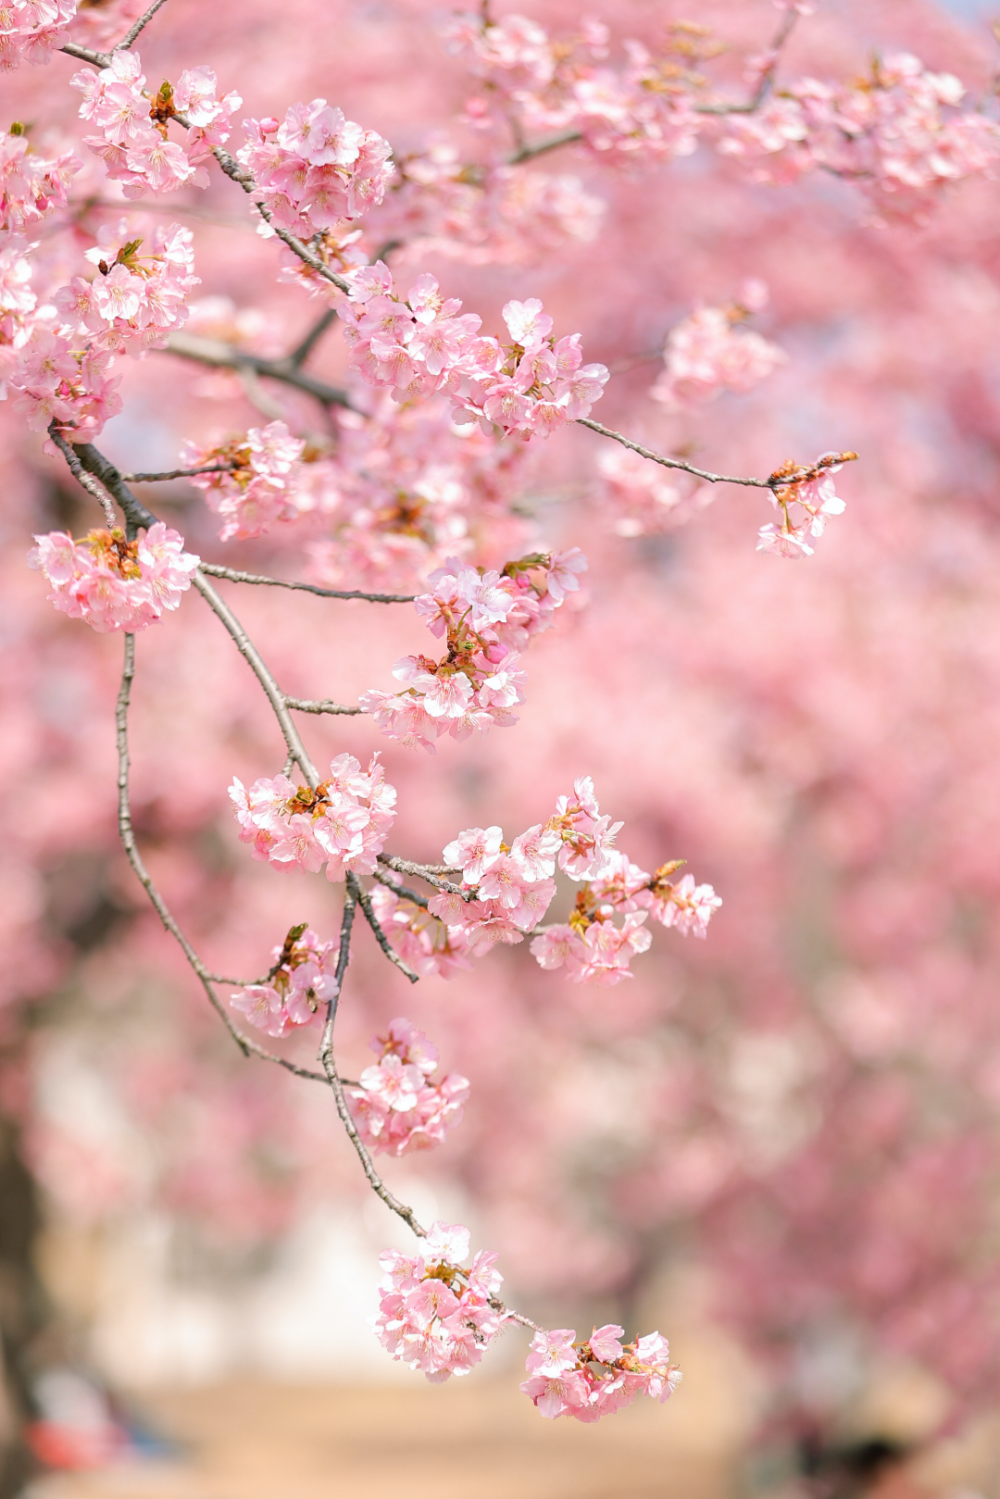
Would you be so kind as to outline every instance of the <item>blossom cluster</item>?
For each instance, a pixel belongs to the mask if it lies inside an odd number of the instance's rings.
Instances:
[[[267,982],[244,986],[230,996],[231,1008],[245,1016],[252,1025],[274,1038],[283,1038],[299,1027],[310,1024],[320,1012],[320,1007],[337,996],[336,974],[337,948],[333,942],[322,942],[316,933],[304,923],[290,929],[283,944],[272,950],[273,963]]]
[[[584,22],[577,35],[554,39],[536,21],[514,14],[493,21],[480,14],[460,15],[446,33],[452,50],[463,53],[483,87],[465,104],[468,122],[499,134],[515,124],[518,138],[526,131],[567,133],[607,159],[659,161],[692,152],[701,137],[722,154],[745,162],[757,180],[784,184],[819,168],[856,180],[884,215],[921,217],[944,185],[991,168],[1000,156],[1000,129],[983,111],[959,110],[965,91],[957,77],[928,70],[918,58],[905,52],[874,60],[870,76],[839,85],[805,77],[775,91],[754,109],[726,108],[727,100],[713,97],[697,64],[717,50],[706,32],[699,40],[696,28],[668,28],[666,47],[657,55],[639,41],[624,40],[622,62],[610,63],[609,29],[599,21]],[[774,53],[765,53],[748,75],[753,84],[775,63]]]
[[[883,215],[922,217],[944,185],[990,168],[1000,157],[1000,132],[995,122],[976,110],[958,111],[966,90],[954,75],[929,72],[917,57],[903,53],[874,59],[871,75],[846,85],[832,85],[807,77],[782,90],[755,113],[727,116],[715,144],[721,153],[747,160],[757,179],[778,184],[793,181],[817,166],[857,181]]]
[[[257,537],[265,533],[276,522],[293,518],[299,513],[296,482],[301,466],[299,461],[306,446],[304,441],[293,437],[283,421],[276,419],[263,428],[250,428],[244,437],[214,446],[201,446],[188,442],[182,448],[182,463],[194,467],[210,464],[226,465],[224,471],[191,475],[190,483],[205,493],[209,507],[223,518],[220,539]]]
[[[373,689],[360,696],[360,707],[374,715],[382,733],[411,747],[418,745],[433,749],[433,740],[446,732],[457,739],[517,722],[511,710],[524,699],[520,653],[533,636],[549,626],[554,612],[578,586],[577,574],[588,567],[584,555],[575,547],[560,553],[536,553],[507,564],[502,572],[466,566],[453,557],[429,577],[431,591],[416,597],[415,606],[435,635],[445,638],[446,653],[438,662],[423,655],[402,657],[393,668],[393,675],[406,686],[394,695]]]
[[[17,233],[45,218],[51,212],[66,205],[69,183],[82,166],[80,160],[67,150],[50,159],[32,150],[23,126],[15,122],[6,135],[0,136],[0,232]]]
[[[393,174],[390,145],[375,132],[346,119],[341,111],[320,98],[288,107],[283,123],[272,117],[245,121],[246,143],[237,154],[239,162],[253,177],[259,197],[275,225],[305,240],[337,230],[342,221],[356,220],[381,201]]]
[[[97,245],[85,253],[98,271],[93,280],[77,275],[54,295],[51,303],[41,308],[21,272],[24,256],[9,261],[12,288],[35,316],[22,313],[17,352],[9,378],[17,397],[15,404],[33,431],[45,431],[53,421],[79,441],[97,436],[107,420],[121,409],[117,377],[111,374],[115,353],[139,354],[164,344],[169,331],[185,321],[187,293],[199,280],[194,274],[191,230],[174,225],[154,231],[150,255],[140,257],[141,239],[128,239],[128,224],[124,221],[102,231]]]
[[[679,866],[676,860],[659,867],[652,875],[632,864],[625,854],[615,850],[609,855],[602,873],[579,890],[568,923],[549,926],[533,939],[531,952],[546,971],[565,966],[567,976],[577,982],[591,980],[612,985],[629,976],[630,958],[648,949],[652,937],[645,923],[648,916],[687,935],[705,938],[709,921],[722,902],[709,884],[697,885],[689,873],[673,884],[671,877]],[[614,914],[623,915],[622,926],[615,925]]]
[[[8,378],[16,368],[19,352],[31,335],[38,298],[31,284],[32,266],[28,256],[31,248],[20,235],[7,234],[0,241],[0,399],[6,396]]]
[[[499,826],[466,829],[442,851],[446,866],[461,877],[461,885],[439,889],[424,907],[390,889],[373,892],[382,924],[394,948],[421,973],[447,977],[499,943],[517,944],[533,933],[531,952],[543,969],[563,968],[570,979],[613,984],[630,976],[630,959],[650,947],[649,917],[686,935],[705,936],[709,920],[722,903],[709,884],[697,885],[690,874],[672,880],[681,863],[672,860],[649,875],[616,849],[615,840],[623,824],[601,814],[589,776],[576,780],[573,796],[559,796],[553,815],[507,843]],[[568,922],[540,927],[555,894],[556,868],[581,886]]]
[[[664,350],[664,367],[650,392],[651,396],[673,410],[710,399],[724,390],[744,394],[771,374],[786,358],[778,347],[744,325],[747,317],[766,303],[768,291],[760,282],[749,282],[741,291],[738,302],[727,306],[698,308],[670,331]]]
[[[390,1023],[384,1035],[374,1037],[369,1047],[379,1056],[378,1062],[362,1071],[358,1086],[347,1089],[360,1136],[370,1150],[399,1157],[413,1150],[425,1149],[442,1142],[450,1129],[460,1124],[470,1085],[466,1078],[454,1072],[437,1078],[439,1053],[424,1034],[405,1018],[397,1018]]]
[[[351,293],[337,301],[353,366],[369,384],[390,388],[398,401],[445,391],[453,401],[453,420],[463,424],[478,421],[524,437],[547,434],[568,420],[586,417],[610,375],[603,364],[583,365],[579,333],[555,340],[552,336],[553,321],[537,298],[507,302],[502,311],[511,342],[503,345],[495,337],[479,335],[481,320],[476,314],[462,313],[459,298],[442,299],[436,279],[428,274],[419,275],[404,299],[396,293],[391,271],[382,262],[350,272]]]
[[[61,46],[67,37],[67,30],[77,12],[77,0],[7,0],[0,14],[0,72],[16,69],[23,60],[36,65],[48,62],[54,50]]]
[[[843,513],[846,504],[836,493],[832,477],[844,463],[858,458],[855,452],[822,454],[811,466],[803,467],[790,460],[770,476],[770,499],[781,514],[780,522],[766,524],[760,529],[757,550],[796,560],[814,552],[809,540],[823,535],[828,517]]]
[[[467,1268],[462,1265],[470,1250],[470,1232],[466,1228],[437,1221],[431,1226],[418,1255],[410,1256],[388,1249],[379,1256],[385,1273],[380,1285],[380,1306],[373,1323],[381,1345],[397,1359],[435,1383],[468,1373],[481,1359],[486,1346],[499,1331],[506,1317],[498,1298],[503,1276],[494,1268],[497,1256],[494,1251],[480,1250]]]
[[[603,201],[586,189],[580,177],[497,161],[468,165],[457,143],[439,133],[422,150],[396,160],[399,179],[368,227],[378,242],[401,240],[408,261],[434,254],[474,264],[518,263],[557,251],[568,244],[592,242],[597,236],[607,207]]]
[[[396,789],[387,783],[376,753],[363,773],[356,757],[343,753],[331,762],[329,777],[316,787],[296,786],[285,774],[256,780],[248,790],[237,777],[229,789],[240,827],[240,840],[253,845],[253,857],[289,870],[297,867],[315,873],[326,865],[326,877],[332,881],[343,879],[347,873],[371,874],[395,815]]]
[[[447,32],[451,48],[466,54],[472,71],[483,81],[483,91],[466,102],[469,119],[485,126],[498,111],[515,113],[529,131],[575,131],[592,150],[629,159],[666,160],[694,151],[700,122],[694,107],[694,77],[690,68],[690,33],[681,38],[679,29],[668,32],[668,46],[659,57],[637,40],[624,42],[625,62],[618,68],[608,65],[609,29],[600,21],[584,21],[578,35],[554,41],[539,23],[515,13],[492,21],[481,13],[458,16]]]
[[[519,1386],[543,1416],[551,1420],[565,1415],[588,1424],[629,1405],[640,1395],[647,1395],[664,1403],[682,1380],[681,1370],[669,1363],[669,1343],[657,1332],[645,1335],[633,1343],[622,1345],[623,1327],[609,1324],[594,1330],[589,1339],[576,1345],[574,1329],[538,1330],[533,1336],[526,1364],[529,1378]]]
[[[218,100],[216,74],[205,66],[183,71],[175,86],[165,81],[154,96],[146,90],[139,54],[129,50],[112,51],[108,67],[96,71],[84,70],[72,77],[71,84],[83,94],[79,115],[100,133],[84,137],[85,144],[103,161],[109,177],[120,183],[126,198],[170,192],[187,183],[205,188],[209,179],[201,164],[230,135],[229,120],[243,100],[233,91]],[[180,116],[189,128],[184,144],[168,138],[168,122]]]
[[[130,541],[122,530],[92,530],[79,542],[67,533],[55,532],[35,536],[36,545],[28,554],[29,566],[42,572],[53,590],[48,596],[58,610],[72,617],[86,620],[98,633],[135,632],[158,620],[164,611],[176,609],[201,559],[183,550],[183,537],[160,521]]]
[[[526,525],[510,511],[526,457],[523,446],[508,444],[477,426],[455,426],[444,397],[401,405],[365,386],[357,393],[372,409],[338,411],[336,442],[295,439],[284,422],[276,421],[227,440],[183,446],[184,466],[227,465],[224,472],[192,476],[191,482],[204,492],[208,505],[223,518],[222,539],[263,535],[273,524],[311,517],[328,519],[331,535],[308,542],[314,579],[332,586],[410,587],[449,556],[469,553],[474,546],[509,550],[522,539]]]

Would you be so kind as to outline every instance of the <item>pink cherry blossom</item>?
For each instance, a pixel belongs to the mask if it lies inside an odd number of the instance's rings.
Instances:
[[[183,537],[159,521],[133,541],[128,541],[122,531],[94,530],[77,543],[66,532],[35,536],[36,545],[28,555],[29,566],[42,572],[53,589],[49,596],[57,609],[73,618],[85,619],[97,632],[137,631],[160,619],[164,610],[176,610],[201,559],[183,550]]]

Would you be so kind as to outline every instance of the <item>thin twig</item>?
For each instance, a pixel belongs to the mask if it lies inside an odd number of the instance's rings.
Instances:
[[[340,996],[349,959],[350,941],[359,886],[352,891],[350,875],[341,928],[340,948],[335,976],[335,991],[329,1003],[318,1059],[333,1093],[338,1113],[371,1187],[384,1203],[405,1222],[418,1237],[427,1237],[427,1231],[420,1223],[413,1209],[399,1201],[388,1189],[375,1169],[371,1156],[361,1139],[347,1104],[342,1081],[337,1070],[333,1053],[333,1033]]]
[[[202,563],[202,572],[235,582],[305,591],[318,596],[346,600],[362,600],[374,603],[409,603],[414,601],[416,595],[370,593],[358,590],[335,590],[303,582],[281,580],[231,569],[221,565]]]
[[[372,877],[381,884],[398,895],[425,909],[428,909],[428,900],[413,890],[397,883],[376,867],[372,872]]]
[[[360,905],[367,921],[383,953],[407,978],[412,983],[419,982],[419,976],[392,947],[383,929],[376,916],[368,893],[355,875],[349,870],[346,877],[349,892],[353,894]]]
[[[727,103],[696,105],[695,111],[702,114],[719,116],[755,113],[765,101],[773,85],[773,76],[783,48],[797,22],[799,12],[793,8],[786,11],[770,48],[771,60],[761,74],[751,100],[740,103]]]
[[[311,714],[356,715],[363,714],[367,711],[358,706],[347,706],[335,703],[330,700],[302,700],[285,695],[286,706],[296,711],[303,711]]]
[[[506,165],[516,165],[539,156],[568,144],[573,144],[583,139],[583,133],[578,129],[568,129],[554,134],[533,144],[524,144],[506,158]]]
[[[393,856],[378,854],[378,862],[399,873],[414,875],[424,880],[438,889],[451,893],[461,895],[464,900],[471,901],[477,898],[478,886],[470,890],[441,877],[436,872],[439,866],[424,865]]]
[[[132,683],[134,678],[134,635],[126,634],[122,679],[116,706],[116,736],[118,759],[119,833],[128,861],[166,930],[174,937],[201,983],[210,1002],[245,1057],[252,1055],[280,1066],[295,1075],[318,1081],[326,1081],[325,1074],[314,1072],[267,1051],[242,1033],[234,1024],[215,991],[214,981],[233,982],[240,988],[238,981],[220,980],[208,970],[178,925],[147,869],[136,845],[132,823],[129,786],[130,756],[128,741],[128,716]]]
[[[167,0],[154,0],[146,11],[133,25],[122,40],[117,43],[111,51],[115,52],[126,49],[131,46],[141,32],[159,9],[165,4]]]
[[[685,460],[666,457],[589,418],[576,418],[577,423],[601,435],[612,439],[642,457],[668,468],[680,470],[710,483],[729,483],[744,486],[770,489],[774,487],[770,479],[765,480],[752,477],[729,476],[712,473],[698,468]]]
[[[255,205],[262,217],[280,239],[307,265],[323,278],[345,293],[351,292],[350,284],[344,277],[333,271],[299,239],[275,223],[269,210],[263,202],[253,196],[259,191],[254,180],[222,146],[215,146],[212,151],[223,171],[249,195],[254,198]]]
[[[217,473],[232,472],[234,465],[226,463],[161,472],[143,473],[126,473],[121,475],[123,481],[127,483],[134,483],[141,482],[145,483],[162,482],[184,478],[206,473]]]

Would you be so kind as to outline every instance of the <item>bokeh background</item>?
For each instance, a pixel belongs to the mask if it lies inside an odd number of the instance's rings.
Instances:
[[[63,1433],[31,1495],[331,1496],[353,1483],[470,1494],[965,1493],[998,1493],[1000,1111],[1000,548],[998,490],[1000,218],[995,179],[962,181],[923,223],[878,223],[858,186],[818,174],[787,188],[766,187],[706,149],[662,169],[622,174],[571,150],[550,163],[604,205],[593,232],[491,263],[431,248],[418,259],[492,326],[505,299],[533,295],[615,372],[599,418],[721,471],[769,473],[782,459],[853,447],[863,456],[840,485],[850,507],[808,562],[793,567],[753,552],[766,509],[752,491],[724,492],[682,524],[623,538],[598,471],[599,438],[571,429],[526,457],[513,527],[526,543],[581,544],[592,560],[585,595],[531,651],[528,698],[515,731],[421,755],[383,746],[401,807],[394,847],[431,861],[460,827],[500,821],[509,835],[542,818],[573,777],[588,772],[643,867],[682,856],[726,901],[704,945],[662,932],[628,984],[595,990],[540,971],[523,950],[498,951],[467,974],[410,988],[361,935],[339,1024],[343,1070],[362,1067],[370,1034],[397,1013],[412,1017],[474,1086],[463,1126],[434,1154],[391,1164],[390,1184],[425,1216],[465,1222],[500,1255],[513,1301],[549,1326],[615,1322],[667,1332],[687,1380],[668,1408],[629,1411],[595,1429],[543,1424],[516,1390],[524,1347],[509,1333],[470,1379],[438,1390],[390,1364],[370,1332],[380,1249],[404,1240],[360,1179],[326,1093],[237,1055],[135,887],[115,840],[113,709],[121,646],[55,614],[22,559],[32,531],[92,525],[83,497],[4,407],[0,907],[0,1302],[8,1434],[22,1412]],[[251,864],[228,814],[226,784],[278,771],[282,749],[231,646],[192,597],[169,623],[140,637],[134,727],[136,826],[157,879],[210,963],[221,971],[258,972],[294,920],[333,935],[338,901],[322,880]],[[140,44],[150,78],[205,62],[260,115],[321,94],[407,152],[454,123],[470,79],[440,43],[445,13],[414,0],[171,1]],[[823,0],[792,36],[781,75],[847,79],[899,49],[988,96],[1000,55],[979,0]],[[253,595],[238,607],[288,691],[349,701],[424,640],[411,611]],[[254,235],[239,190],[223,180],[169,209],[194,228],[203,296],[258,348],[280,353],[309,327],[317,308],[275,277],[275,249]],[[788,359],[759,389],[674,416],[648,399],[665,333],[696,304],[728,302],[748,277],[771,289],[757,325]],[[101,443],[124,469],[172,468],[181,446],[261,419],[238,379],[158,353],[127,371],[126,406]],[[224,548],[196,495],[177,484],[155,499],[201,555],[267,572],[298,567],[323,523]],[[733,83],[776,24],[769,0],[703,0],[696,17],[729,44],[716,72]],[[5,113],[76,133],[68,58],[4,79]],[[618,0],[614,33],[656,41],[666,21],[691,17],[680,0]],[[316,755],[374,747],[370,726],[309,724]],[[265,397],[305,432],[321,420],[308,400],[269,386]],[[80,243],[121,211],[111,199],[79,205]],[[554,31],[575,25],[577,7],[552,2],[521,7]],[[337,381],[347,364],[335,329],[309,367]]]

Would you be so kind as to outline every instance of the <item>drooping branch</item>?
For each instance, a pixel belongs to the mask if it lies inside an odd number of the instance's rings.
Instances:
[[[118,822],[120,839],[131,867],[166,930],[179,945],[187,961],[199,979],[209,1001],[243,1054],[271,1062],[298,1076],[325,1082],[325,1075],[304,1068],[259,1046],[236,1027],[213,987],[217,977],[209,971],[177,923],[146,867],[135,841],[130,802],[130,754],[128,738],[128,718],[135,667],[134,636],[126,633],[122,679],[116,706],[116,738],[118,761]]]

